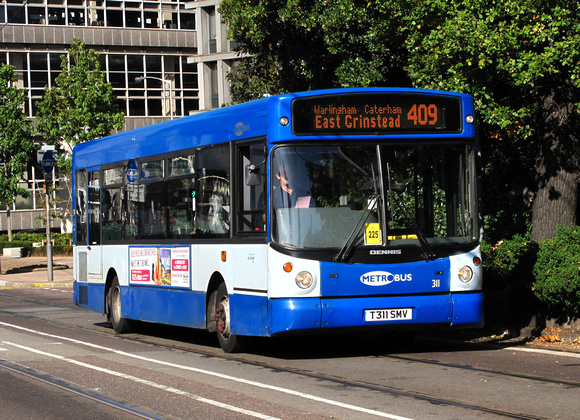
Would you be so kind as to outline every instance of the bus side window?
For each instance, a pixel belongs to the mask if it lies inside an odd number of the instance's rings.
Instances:
[[[230,162],[229,143],[200,149],[196,156],[196,171],[198,175],[197,182],[195,227],[198,238],[208,237],[228,237],[230,233],[230,195]]]
[[[193,206],[193,202],[195,195],[196,182],[194,176],[187,178],[174,179],[167,181],[167,188],[169,195],[168,208],[169,206],[169,228],[170,238],[175,239],[183,238],[184,239],[190,239],[195,237],[195,232],[193,224],[195,211]]]
[[[123,239],[122,235],[123,231],[122,218],[122,188],[111,188],[103,189],[102,200],[102,231],[103,241],[114,240],[119,240]]]
[[[88,200],[87,191],[87,174],[86,169],[76,171],[76,187],[77,191],[76,198],[76,244],[87,244],[87,198]]]
[[[166,183],[162,180],[158,180],[144,185],[145,195],[145,199],[140,209],[139,218],[140,237],[143,239],[167,239],[168,235],[168,215],[167,196]]]
[[[88,173],[88,214],[89,218],[88,231],[88,237],[89,245],[101,245],[101,193],[100,170],[96,170]]]
[[[266,145],[264,140],[260,142],[240,145],[237,149],[238,153],[238,180],[237,184],[238,188],[237,221],[237,231],[241,233],[264,233],[266,222],[266,172]]]

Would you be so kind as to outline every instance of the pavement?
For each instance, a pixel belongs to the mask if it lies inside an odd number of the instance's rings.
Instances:
[[[52,281],[48,281],[48,261],[46,257],[10,257],[0,256],[0,289],[15,288],[61,287],[66,288],[73,286],[73,258],[65,256],[57,256],[53,257]]]

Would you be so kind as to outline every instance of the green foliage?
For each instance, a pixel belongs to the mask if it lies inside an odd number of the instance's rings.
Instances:
[[[2,253],[4,248],[23,248],[23,256],[30,256],[33,247],[31,242],[21,241],[17,240],[9,241],[4,241],[0,240],[0,256]]]
[[[484,188],[484,211],[487,216],[486,223],[495,241],[500,234],[522,232],[529,220],[529,213],[523,204],[522,194],[526,189],[533,191],[544,188],[547,182],[563,168],[568,172],[577,173],[579,142],[577,131],[580,116],[577,111],[580,101],[580,53],[576,47],[580,42],[580,7],[578,2],[531,0],[510,0],[499,2],[484,0],[466,1],[427,1],[409,11],[405,18],[408,33],[407,44],[410,54],[407,69],[416,86],[473,93],[479,117],[482,145]],[[569,220],[570,216],[546,211],[546,218]],[[514,225],[509,223],[510,216],[516,219]],[[533,205],[544,205],[536,200]]]
[[[75,145],[80,143],[109,135],[112,130],[121,130],[124,123],[124,113],[119,110],[111,84],[106,81],[105,74],[100,68],[98,53],[91,49],[86,49],[86,45],[79,38],[75,38],[66,54],[61,55],[61,73],[56,77],[54,85],[50,88],[46,85],[43,97],[37,104],[38,108],[36,116],[38,128],[47,143],[55,145],[59,154],[57,166],[61,173],[66,175],[67,179],[71,179],[72,161],[72,151]],[[71,185],[67,183],[69,202],[64,204],[65,212],[70,214],[72,207],[70,200],[72,196]]]
[[[275,62],[267,57],[259,56],[252,56],[245,58],[238,63],[236,68],[232,72],[228,73],[227,78],[230,83],[230,92],[234,103],[241,103],[259,99],[274,92],[277,93],[286,93],[285,89],[275,83],[277,71],[277,67]]]
[[[56,77],[55,84],[52,88],[46,87],[42,100],[38,104],[37,118],[39,131],[42,132],[47,143],[55,145],[60,152],[58,166],[61,171],[68,173],[72,166],[72,149],[76,144],[108,135],[113,129],[120,130],[124,123],[124,115],[118,108],[111,84],[106,81],[105,74],[101,69],[98,60],[98,53],[91,49],[86,50],[86,45],[77,37],[71,45],[68,54],[61,55],[61,73]]]
[[[17,196],[28,197],[28,191],[18,185],[27,164],[33,155],[34,149],[32,138],[32,126],[26,118],[23,106],[25,99],[25,91],[14,86],[17,79],[17,75],[13,66],[2,64],[0,68],[0,163],[0,197],[6,204],[8,209]]]
[[[514,270],[519,270],[524,262],[527,258],[530,251],[534,249],[535,245],[530,240],[529,235],[523,236],[518,234],[508,240],[499,241],[496,245],[492,246],[486,242],[482,243],[482,251],[485,255],[484,264],[485,269],[496,278],[504,280],[515,275],[519,275],[519,273],[514,273]],[[528,269],[526,276],[530,273]]]
[[[53,256],[73,256],[73,247],[70,245],[54,245],[51,250]],[[47,249],[46,245],[41,247],[34,247],[29,250],[30,252],[28,256],[35,257],[47,257]]]
[[[302,1],[294,0],[224,0],[220,6],[220,12],[227,23],[229,36],[239,43],[241,51],[252,55],[237,71],[232,82],[240,83],[250,89],[258,87],[256,92],[248,91],[244,92],[239,88],[232,91],[234,102],[239,102],[256,95],[281,93],[325,87],[335,79],[333,72],[335,66],[333,56],[328,50],[323,39],[324,33],[318,21],[320,2],[313,0]]]
[[[483,240],[481,245],[484,273],[484,285],[486,324],[493,327],[510,328],[517,328],[527,326],[530,320],[536,313],[536,302],[532,290],[533,277],[532,273],[537,253],[537,244],[531,241],[529,235],[521,235],[517,234],[510,239],[502,240],[493,245]]]
[[[535,293],[539,300],[548,306],[549,314],[557,318],[565,318],[569,317],[578,318],[580,314],[580,226],[560,227],[555,238],[547,240],[539,245],[538,258],[534,270],[535,281],[534,286]]]
[[[229,27],[229,37],[239,42],[241,52],[251,54],[231,78],[234,102],[243,102],[263,95],[321,88],[360,86],[401,86],[442,89],[474,94],[481,140],[483,187],[482,200],[487,236],[495,244],[500,238],[528,232],[531,221],[531,201],[523,199],[545,186],[546,182],[563,168],[572,173],[578,172],[578,134],[580,102],[580,10],[580,3],[560,0],[508,0],[501,2],[486,0],[430,0],[418,2],[387,0],[360,1],[356,0],[222,0],[220,11]],[[548,212],[546,217],[556,217]]]
[[[43,233],[19,233],[14,235],[13,241],[8,241],[8,236],[4,234],[0,236],[0,255],[2,252],[3,248],[24,248],[24,256],[46,256],[46,246],[33,247],[32,243],[43,243],[46,239],[46,235]],[[51,240],[53,244],[52,249],[53,256],[72,256],[72,233],[51,233]]]
[[[228,36],[238,42],[240,51],[249,55],[231,77],[233,102],[242,102],[264,95],[333,87],[390,85],[397,86],[410,85],[403,68],[405,54],[403,34],[400,29],[402,10],[398,3],[393,1],[361,2],[357,0],[330,1],[326,0],[222,0],[220,7],[220,12],[228,26]]]
[[[24,242],[29,243],[40,243],[46,240],[46,233],[18,233],[13,236],[14,241]],[[72,242],[72,233],[51,233],[51,239],[55,245],[70,245]],[[8,241],[8,236],[4,234],[0,236],[0,242]]]

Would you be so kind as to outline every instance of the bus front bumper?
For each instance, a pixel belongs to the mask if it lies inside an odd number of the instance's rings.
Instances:
[[[418,329],[424,329],[432,325],[442,326],[455,329],[483,327],[483,292],[475,293],[457,293],[441,295],[340,298],[295,298],[273,299],[269,300],[269,335],[305,330],[368,327],[387,330],[400,328],[405,326],[409,329],[416,325]]]

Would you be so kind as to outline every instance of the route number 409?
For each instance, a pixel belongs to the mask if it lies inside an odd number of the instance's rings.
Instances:
[[[436,105],[432,104],[428,105],[424,104],[414,104],[409,111],[407,115],[407,120],[412,121],[415,126],[419,125],[423,126],[428,125],[436,125],[438,118],[438,110]]]

